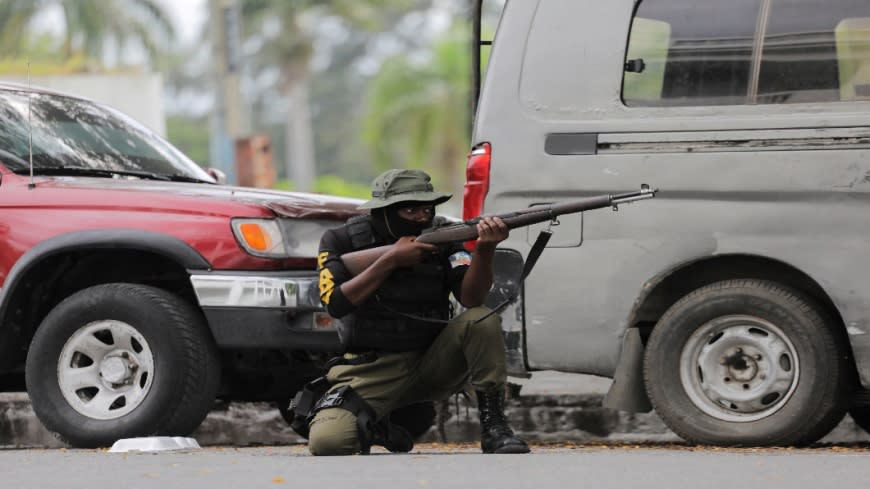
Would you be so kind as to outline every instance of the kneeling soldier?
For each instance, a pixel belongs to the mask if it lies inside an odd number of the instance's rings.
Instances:
[[[418,170],[389,170],[374,179],[372,199],[360,206],[371,213],[349,220],[344,226],[326,232],[321,241],[318,262],[321,300],[333,318],[340,318],[339,335],[348,352],[328,373],[329,391],[317,404],[309,425],[309,449],[313,455],[346,455],[367,452],[372,444],[382,444],[392,451],[407,452],[414,446],[409,434],[402,428],[387,421],[392,410],[414,402],[446,399],[469,382],[476,389],[482,433],[481,442],[483,453],[528,453],[530,448],[511,431],[504,414],[504,392],[506,380],[505,349],[499,316],[482,306],[493,280],[493,258],[496,245],[508,237],[508,228],[499,218],[485,218],[478,223],[479,238],[473,256],[459,244],[435,245],[414,241],[416,236],[436,221],[435,208],[452,196],[434,191],[427,174]],[[389,244],[390,249],[356,276],[351,276],[342,260],[343,254]],[[451,292],[467,310],[451,319],[449,296]]]

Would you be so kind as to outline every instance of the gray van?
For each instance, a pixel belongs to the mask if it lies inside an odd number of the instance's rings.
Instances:
[[[517,338],[507,344],[522,369],[585,373],[615,378],[604,405],[639,412],[652,406],[673,431],[690,442],[723,445],[786,445],[811,443],[828,433],[849,411],[863,429],[870,426],[870,1],[861,0],[508,0],[503,8],[480,90],[467,173],[463,216],[499,213],[535,204],[634,190],[646,182],[662,190],[653,201],[622,207],[618,214],[598,210],[561,218],[552,240],[525,284],[523,306],[515,313]],[[514,230],[504,246],[526,257],[539,227]]]

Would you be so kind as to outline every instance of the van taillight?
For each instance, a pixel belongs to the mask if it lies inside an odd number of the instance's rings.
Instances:
[[[491,144],[483,143],[473,148],[468,158],[466,173],[466,181],[463,196],[463,219],[467,220],[481,215],[484,209],[484,201],[489,189],[491,160]],[[470,251],[474,249],[476,241],[468,241],[464,246]]]

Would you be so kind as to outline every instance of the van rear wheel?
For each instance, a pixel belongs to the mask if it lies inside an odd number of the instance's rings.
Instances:
[[[747,279],[718,282],[695,290],[669,308],[653,330],[646,348],[644,370],[647,393],[658,414],[675,433],[692,443],[739,446],[791,445],[811,443],[829,432],[843,417],[847,408],[849,381],[848,350],[825,311],[800,293],[773,282]]]

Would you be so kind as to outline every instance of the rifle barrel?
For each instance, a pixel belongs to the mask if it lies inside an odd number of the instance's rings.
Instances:
[[[607,194],[588,197],[571,201],[537,205],[524,209],[492,216],[501,218],[510,229],[526,226],[540,222],[552,220],[561,215],[606,207],[616,208],[620,204],[653,198],[659,189],[643,184],[639,191],[617,194]],[[476,225],[483,217],[477,217],[462,222],[425,230],[416,240],[420,242],[434,244],[469,241],[478,238]],[[389,248],[389,245],[376,248],[341,255],[345,265],[353,275],[360,273]]]

